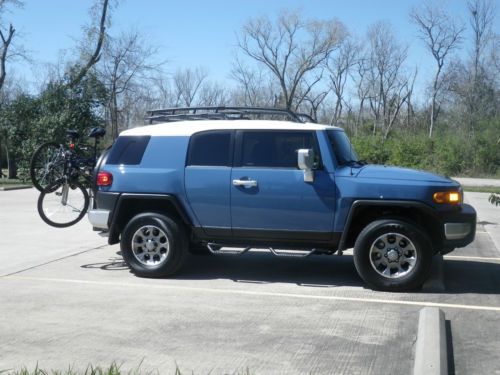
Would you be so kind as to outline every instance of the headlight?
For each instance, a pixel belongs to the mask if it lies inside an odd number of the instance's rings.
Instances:
[[[448,191],[444,192],[437,192],[433,194],[433,200],[435,203],[444,204],[446,203],[451,204],[458,204],[462,203],[462,195],[461,191]]]

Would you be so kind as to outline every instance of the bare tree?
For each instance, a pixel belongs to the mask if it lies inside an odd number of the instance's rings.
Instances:
[[[314,121],[318,122],[319,116],[319,110],[328,95],[330,91],[328,90],[321,90],[317,91],[311,91],[305,96],[304,101],[308,104],[309,110],[309,114]]]
[[[335,103],[334,112],[329,123],[333,125],[338,122],[342,114],[343,106],[345,102],[344,94],[347,80],[351,70],[357,62],[359,48],[352,38],[346,38],[341,44],[339,49],[333,54],[327,62],[327,67],[329,74],[330,85],[335,97]]]
[[[222,85],[216,82],[205,82],[200,89],[199,94],[198,104],[201,106],[222,106],[227,104],[228,100],[226,88]]]
[[[287,110],[297,106],[297,92],[303,80],[317,69],[321,67],[332,52],[344,38],[346,33],[344,25],[338,20],[321,21],[317,20],[305,22],[297,12],[283,12],[274,23],[266,17],[251,20],[245,24],[238,38],[238,45],[245,54],[266,67],[277,80],[281,89],[280,98]]]
[[[420,9],[415,9],[411,11],[410,16],[411,20],[416,24],[421,38],[436,61],[436,69],[432,85],[429,137],[432,137],[434,127],[439,111],[439,103],[437,103],[437,99],[440,89],[440,81],[441,75],[446,59],[451,51],[458,47],[462,40],[462,34],[464,30],[464,26],[448,16],[446,12],[442,9],[427,3]]]
[[[470,16],[470,23],[473,33],[473,50],[472,55],[474,71],[474,76],[477,77],[479,73],[481,62],[488,44],[494,36],[492,29],[493,22],[495,18],[495,10],[494,3],[490,0],[472,0],[467,3]]]
[[[236,58],[231,71],[230,76],[237,84],[237,87],[232,96],[235,103],[246,106],[272,106],[275,98],[275,93],[279,91],[279,88],[276,88],[274,80],[269,77],[260,69],[253,69],[246,65],[238,58]]]
[[[369,96],[370,91],[370,87],[368,79],[368,71],[369,73],[368,64],[369,61],[365,53],[362,53],[355,66],[355,73],[353,76],[353,80],[356,88],[355,96],[356,94],[359,102],[358,109],[355,121],[355,127],[354,131],[356,135],[360,125],[364,123],[365,102]]]
[[[204,68],[199,67],[195,69],[187,68],[182,70],[180,69],[174,74],[173,79],[175,102],[175,106],[183,105],[189,108],[195,101],[198,93],[203,83],[209,75]]]
[[[474,134],[478,117],[487,113],[486,107],[488,104],[489,88],[491,88],[491,81],[488,76],[488,70],[485,65],[486,51],[489,44],[493,41],[494,35],[492,27],[495,16],[495,8],[493,2],[489,0],[474,0],[468,2],[469,18],[470,23],[473,34],[473,48],[471,52],[472,68],[472,74],[469,74],[469,84],[467,88],[465,97],[469,127],[469,133],[471,136]]]
[[[96,46],[93,52],[87,56],[87,61],[74,76],[69,84],[70,87],[74,87],[78,85],[86,75],[91,68],[101,59],[101,52],[106,35],[106,26],[109,21],[107,17],[109,4],[109,0],[98,0],[91,12],[92,17],[99,18]],[[96,33],[92,26],[89,31],[90,37]],[[100,12],[99,16],[96,10],[99,7]],[[86,48],[83,49],[85,52]]]
[[[397,41],[393,31],[391,25],[386,22],[378,22],[369,27],[368,33],[369,47],[364,62],[364,75],[368,91],[367,98],[372,112],[374,116],[373,129],[373,134],[376,134],[378,127],[382,129],[384,137],[386,139],[400,111],[408,96],[409,84],[409,79],[404,70],[404,66],[407,56],[407,47],[402,45]]]
[[[6,63],[9,56],[9,49],[11,49],[13,39],[16,31],[12,23],[9,23],[8,27],[3,25],[3,21],[0,25],[0,37],[1,41],[0,52],[0,91],[4,85],[6,76]],[[23,2],[19,0],[0,0],[0,15],[2,15],[10,5],[18,7],[23,7]]]
[[[131,31],[121,35],[115,39],[108,38],[104,48],[102,63],[100,67],[100,77],[107,87],[109,99],[106,108],[113,138],[118,137],[118,126],[121,112],[125,112],[125,117],[123,122],[127,124],[126,120],[132,117],[128,112],[133,111],[133,99],[134,93],[140,93],[138,87],[145,83],[150,76],[158,72],[159,64],[152,61],[157,52],[157,48],[149,46],[141,36],[138,31]],[[128,102],[123,100],[125,97],[129,99]]]

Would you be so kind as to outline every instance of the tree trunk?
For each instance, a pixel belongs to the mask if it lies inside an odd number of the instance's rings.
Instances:
[[[7,154],[8,175],[7,177],[10,179],[13,179],[17,178],[17,165],[14,159]]]

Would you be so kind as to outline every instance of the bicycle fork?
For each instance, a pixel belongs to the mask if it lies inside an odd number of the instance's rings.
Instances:
[[[68,198],[69,187],[69,183],[67,181],[63,184],[62,189],[62,191],[61,196],[62,194],[61,202],[63,206],[66,206]]]

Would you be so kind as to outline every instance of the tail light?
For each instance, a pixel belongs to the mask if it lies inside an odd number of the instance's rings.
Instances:
[[[110,172],[104,171],[100,171],[97,176],[97,186],[109,186],[112,184],[113,178],[112,174]]]

